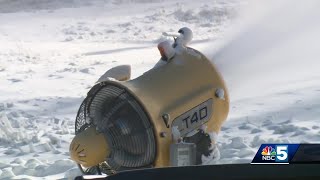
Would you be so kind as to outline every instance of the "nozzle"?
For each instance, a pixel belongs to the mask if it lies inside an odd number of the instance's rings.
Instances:
[[[162,35],[164,36],[175,37],[175,38],[180,36],[180,34],[172,33],[163,32]]]

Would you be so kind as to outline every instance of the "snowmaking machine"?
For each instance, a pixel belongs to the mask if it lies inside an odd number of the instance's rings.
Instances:
[[[178,35],[164,34],[174,37],[175,41],[173,45],[166,42],[161,43],[157,46],[160,52],[162,65],[157,66],[134,79],[130,80],[130,66],[124,66],[116,67],[106,72],[90,90],[80,106],[75,123],[75,136],[70,145],[70,157],[77,163],[84,174],[112,174],[126,170],[158,167],[196,165],[203,164],[203,158],[211,156],[214,140],[213,136],[219,132],[222,124],[226,120],[229,109],[229,98],[227,89],[223,79],[217,69],[203,54],[185,45],[192,40],[192,32],[187,28],[181,28]]]

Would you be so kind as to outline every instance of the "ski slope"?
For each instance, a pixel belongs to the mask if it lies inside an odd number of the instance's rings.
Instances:
[[[171,1],[167,0],[136,0],[106,1],[102,0],[86,1],[48,1],[26,0],[20,3],[6,0],[1,0],[0,5],[0,144],[0,179],[71,179],[80,173],[75,164],[69,157],[69,145],[74,135],[74,121],[78,108],[86,93],[106,70],[118,65],[131,64],[133,78],[152,68],[158,60],[160,55],[157,49],[157,43],[165,40],[161,32],[175,32],[184,25],[194,30],[194,39],[190,46],[204,52],[217,65],[224,77],[229,88],[231,101],[230,114],[217,139],[217,144],[220,150],[220,159],[207,163],[247,163],[251,161],[261,143],[285,142],[296,143],[309,142],[320,143],[320,74],[316,71],[320,64],[317,60],[316,43],[320,36],[315,32],[319,26],[314,26],[315,22],[307,22],[308,16],[317,19],[320,15],[311,9],[312,5],[307,3],[309,13],[297,21],[289,21],[294,29],[302,21],[308,29],[301,28],[288,36],[287,41],[278,38],[284,35],[276,33],[281,25],[290,15],[276,21],[277,26],[264,26],[264,21],[270,24],[285,7],[296,10],[297,6],[284,4],[275,8],[274,4],[270,4],[269,10],[260,4],[259,8],[249,8],[248,1],[230,0]],[[244,24],[239,24],[240,14],[247,16]],[[276,10],[273,16],[267,16],[271,9]]]

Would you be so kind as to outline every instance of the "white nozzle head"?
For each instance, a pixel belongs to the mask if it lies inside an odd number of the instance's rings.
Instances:
[[[192,38],[193,38],[193,34],[192,30],[187,27],[182,27],[184,28],[179,29],[178,34],[179,32],[182,36],[179,37],[182,38],[182,39],[184,43],[185,44],[189,44],[187,43],[191,42]]]

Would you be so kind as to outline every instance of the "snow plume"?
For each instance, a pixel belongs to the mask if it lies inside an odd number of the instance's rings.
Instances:
[[[230,28],[232,32],[226,35],[227,39],[214,53],[209,49],[206,50],[210,57],[218,67],[225,79],[230,91],[230,95],[232,100],[242,99],[256,96],[260,94],[266,94],[280,90],[289,86],[295,86],[302,82],[306,83],[306,80],[316,80],[320,75],[319,71],[320,63],[319,59],[320,55],[319,47],[320,39],[320,22],[316,20],[320,18],[320,12],[318,9],[320,2],[316,0],[301,1],[297,0],[285,0],[279,1],[275,0],[269,1],[249,1],[243,10],[235,26]],[[296,84],[290,83],[295,82]]]

